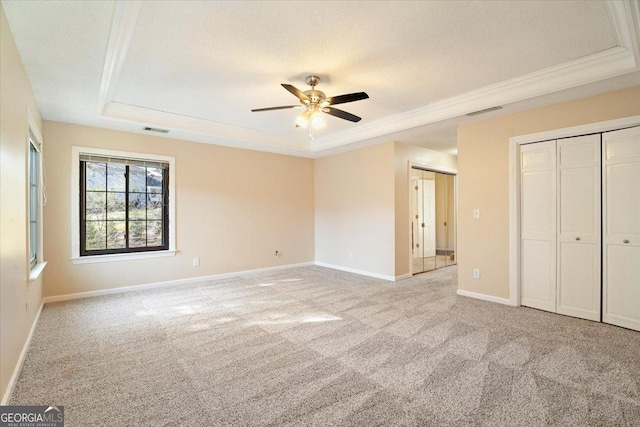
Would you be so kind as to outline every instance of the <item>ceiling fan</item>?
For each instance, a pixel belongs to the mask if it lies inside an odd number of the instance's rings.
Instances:
[[[282,84],[283,87],[297,97],[300,101],[300,105],[292,105],[253,109],[252,112],[258,112],[287,109],[300,108],[305,108],[305,110],[296,120],[296,127],[307,127],[310,123],[312,128],[321,126],[324,121],[320,113],[325,113],[329,115],[353,122],[359,122],[362,118],[355,115],[330,106],[367,99],[370,97],[364,92],[360,92],[341,95],[332,97],[328,97],[321,91],[315,89],[315,87],[320,81],[320,77],[312,75],[305,78],[307,83],[312,88],[304,92],[289,84]]]

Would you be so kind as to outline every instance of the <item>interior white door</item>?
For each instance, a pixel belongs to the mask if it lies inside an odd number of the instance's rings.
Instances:
[[[521,218],[521,266],[520,270],[521,296],[521,305],[554,312],[556,311],[556,140],[521,146],[521,204],[520,208]]]
[[[603,239],[603,321],[612,324],[640,331],[640,127],[636,127],[603,134],[603,201],[604,228]]]
[[[600,219],[601,205],[600,189],[601,151],[600,134],[557,140],[558,233],[557,240],[557,313],[596,321],[600,321],[601,269],[601,243]]]

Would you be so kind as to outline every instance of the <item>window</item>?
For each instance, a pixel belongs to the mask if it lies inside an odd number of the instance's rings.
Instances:
[[[29,145],[29,158],[28,163],[29,167],[28,182],[28,195],[29,235],[29,264],[31,270],[41,261],[39,252],[40,242],[40,225],[39,216],[40,208],[39,204],[40,200],[40,145],[30,132]]]
[[[155,160],[147,160],[85,154],[79,154],[80,204],[80,256],[101,255],[169,250],[169,163]]]
[[[89,147],[71,146],[71,261],[75,264],[97,263],[172,256],[176,255],[175,186],[175,157],[161,155],[111,150]]]
[[[46,201],[44,166],[44,159],[42,153],[42,138],[31,113],[27,108],[28,122],[28,136],[25,146],[26,161],[25,186],[26,210],[24,219],[26,224],[26,244],[25,261],[28,265],[26,278],[28,286],[39,278],[47,263],[44,260],[42,211]]]

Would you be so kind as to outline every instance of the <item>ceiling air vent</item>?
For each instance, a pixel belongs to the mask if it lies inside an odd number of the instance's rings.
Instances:
[[[496,106],[485,109],[465,114],[468,116],[474,116],[487,113],[490,112],[502,109],[502,107],[500,106]]]
[[[143,130],[145,131],[163,133],[168,133],[169,131],[169,130],[157,128],[149,127],[144,127]]]

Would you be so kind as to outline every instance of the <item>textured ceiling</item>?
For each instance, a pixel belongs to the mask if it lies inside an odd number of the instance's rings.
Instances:
[[[281,87],[279,83],[291,83],[303,89],[305,74],[314,73],[326,78],[318,87],[330,96],[355,91],[366,91],[372,99],[343,105],[344,109],[362,117],[365,122],[408,110],[485,85],[501,81],[615,46],[616,40],[603,2],[375,2],[198,2],[194,3],[148,2],[143,7],[115,97],[120,102],[257,129],[290,134],[305,132],[292,128],[297,111],[250,113],[251,108],[295,104],[297,100]],[[355,125],[332,117],[324,133],[336,132]]]
[[[296,99],[279,85],[288,82],[306,91],[304,76],[314,73],[323,78],[318,88],[329,96],[365,90],[371,99],[340,106],[344,109],[364,118],[358,125],[327,116],[327,126],[316,136],[330,136],[466,92],[580,58],[616,46],[618,42],[604,1],[541,1],[443,1],[373,1],[261,2],[249,1],[146,1],[141,8],[114,92],[113,102],[279,135],[283,139],[298,141],[306,138],[305,131],[293,128],[293,121],[299,110],[250,113],[251,108],[296,104]],[[128,129],[126,123],[112,123],[96,118],[96,105],[111,28],[114,1],[2,1],[44,118],[108,127]],[[455,126],[466,118],[399,132],[386,137],[449,151],[455,149]],[[613,88],[640,82],[628,78],[617,83]],[[189,137],[188,133],[172,132],[173,137]],[[546,97],[559,103],[563,97]]]

